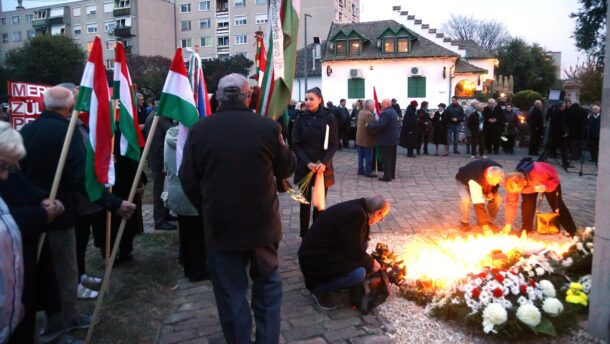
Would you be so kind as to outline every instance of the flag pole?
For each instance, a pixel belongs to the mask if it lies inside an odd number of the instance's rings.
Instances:
[[[85,343],[89,344],[100,312],[104,294],[108,287],[111,272],[114,264],[118,249],[126,224],[126,220],[122,218],[114,243],[109,263],[106,268],[101,288],[97,299],[92,317],[92,320],[87,332]],[[159,120],[159,116],[155,115],[152,121],[148,136],[138,166],[136,174],[128,198],[128,202],[133,202],[144,166],[156,129]]]
[[[72,113],[60,156],[58,164],[53,181],[49,197],[50,202],[54,202],[56,198],[63,171],[67,157],[67,156],[78,118],[79,111],[73,109]],[[37,261],[39,260],[42,248],[47,234],[43,232],[40,237],[38,242]]]
[[[106,232],[105,249],[106,267],[108,264],[110,259],[111,239],[111,223],[112,219],[111,212],[107,210],[106,217]],[[119,102],[116,98],[113,102],[113,113],[116,122],[116,114],[118,107]],[[115,139],[113,133],[111,144],[111,149],[112,155],[114,152],[114,147]],[[112,191],[112,187],[110,187],[109,190],[110,194]]]

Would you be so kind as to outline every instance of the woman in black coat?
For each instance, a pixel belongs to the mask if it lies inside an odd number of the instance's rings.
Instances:
[[[435,155],[439,156],[439,145],[445,145],[445,152],[444,156],[448,155],[449,148],[447,138],[447,117],[445,114],[446,105],[443,102],[438,105],[438,111],[435,112],[432,119],[433,133],[433,144],[435,144]]]
[[[421,147],[423,144],[423,151],[425,155],[428,155],[428,144],[430,137],[432,134],[432,122],[429,114],[428,107],[428,101],[423,101],[419,110],[417,112],[418,140],[417,155],[420,155],[421,151]]]
[[[417,119],[416,110],[418,103],[414,99],[407,108],[405,112],[402,124],[400,135],[399,145],[404,148],[408,150],[407,157],[415,157],[414,151],[418,146],[418,136]]]
[[[335,118],[328,109],[323,107],[323,98],[320,89],[316,87],[307,91],[305,97],[306,110],[295,120],[292,136],[292,148],[297,158],[297,164],[294,176],[294,182],[298,183],[311,171],[320,171],[324,172],[325,196],[329,187],[334,184],[334,171],[332,160],[339,144],[337,123]],[[300,234],[303,238],[309,228],[311,204],[300,204]],[[314,180],[312,180],[308,189],[305,193],[306,199],[310,202]],[[314,206],[313,215],[314,222],[320,212]],[[325,148],[325,138],[328,131],[328,141]]]

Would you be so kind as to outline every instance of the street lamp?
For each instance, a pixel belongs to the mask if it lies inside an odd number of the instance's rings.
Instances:
[[[303,56],[304,60],[304,87],[306,92],[308,89],[308,72],[307,63],[308,59],[307,38],[307,18],[312,16],[308,14],[304,14],[305,21],[304,22],[304,52]]]

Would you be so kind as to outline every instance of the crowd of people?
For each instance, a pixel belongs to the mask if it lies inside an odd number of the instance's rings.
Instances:
[[[179,128],[168,118],[161,117],[154,133],[150,127],[156,112],[153,101],[145,104],[143,95],[137,94],[138,122],[145,135],[153,135],[147,163],[152,175],[154,229],[179,231],[179,260],[189,281],[211,280],[223,333],[228,343],[249,342],[254,312],[257,342],[278,342],[282,294],[278,250],[282,236],[278,192],[285,191],[283,184],[290,176],[297,185],[312,172],[324,176],[324,197],[335,182],[333,159],[338,150],[350,148],[352,136],[357,150],[357,174],[389,183],[396,178],[397,145],[405,147],[409,158],[432,153],[428,144],[434,144],[434,155],[459,154],[458,143],[464,133],[467,152],[474,160],[460,168],[456,176],[463,230],[470,230],[469,213],[472,204],[479,226],[486,232],[501,231],[493,224],[503,200],[498,191],[503,184],[507,192],[504,231],[511,232],[521,194],[522,228],[531,232],[537,194],[544,194],[552,208],[558,212],[562,228],[572,235],[577,229],[561,196],[560,178],[552,165],[523,158],[513,173],[506,173],[498,162],[487,158],[486,154],[513,153],[518,130],[518,114],[510,104],[493,99],[464,106],[454,97],[449,105],[441,103],[432,114],[428,102],[411,101],[404,113],[395,99],[383,99],[379,105],[370,99],[355,101],[350,112],[342,98],[337,107],[325,102],[320,88],[307,89],[304,103],[290,102],[286,114],[276,121],[255,114],[258,90],[239,74],[230,74],[219,81],[212,115],[192,126],[182,152],[177,151]],[[137,162],[118,154],[119,142],[115,143],[115,186],[94,203],[86,198],[85,163],[88,132],[86,118],[80,119],[70,145],[56,200],[48,197],[79,87],[64,83],[46,90],[42,116],[18,132],[0,121],[0,212],[1,282],[0,342],[23,343],[67,343],[80,343],[68,332],[91,325],[92,317],[78,313],[76,299],[94,299],[102,279],[87,274],[85,256],[91,233],[95,246],[104,258],[123,218],[127,223],[115,263],[122,264],[133,259],[133,237],[143,231],[142,195],[147,179],[143,175],[133,203],[126,200],[137,171]],[[300,235],[303,241],[297,254],[307,287],[319,308],[335,309],[332,292],[360,285],[371,274],[381,269],[379,263],[366,252],[371,227],[390,212],[390,204],[380,195],[348,200],[323,210],[311,206],[313,182],[304,191],[305,201],[300,206]],[[589,115],[576,104],[556,104],[542,117],[543,102],[535,101],[526,118],[531,132],[529,154],[538,154],[548,127],[547,154],[559,148],[565,160],[578,159],[583,142],[599,142],[599,106],[595,105]],[[45,310],[46,322],[40,334],[36,335],[36,311]],[[111,212],[111,243],[106,243],[106,212]],[[44,232],[47,238],[38,252],[39,238]],[[248,301],[249,278],[253,293]],[[590,146],[593,160],[598,152]],[[383,170],[379,178],[374,171]]]

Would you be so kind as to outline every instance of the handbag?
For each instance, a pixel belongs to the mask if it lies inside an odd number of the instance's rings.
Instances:
[[[543,199],[544,193],[540,193],[540,198],[537,205],[536,210],[536,233],[544,235],[551,234],[555,234],[559,232],[559,214],[558,210],[548,213],[540,213],[539,208]]]

